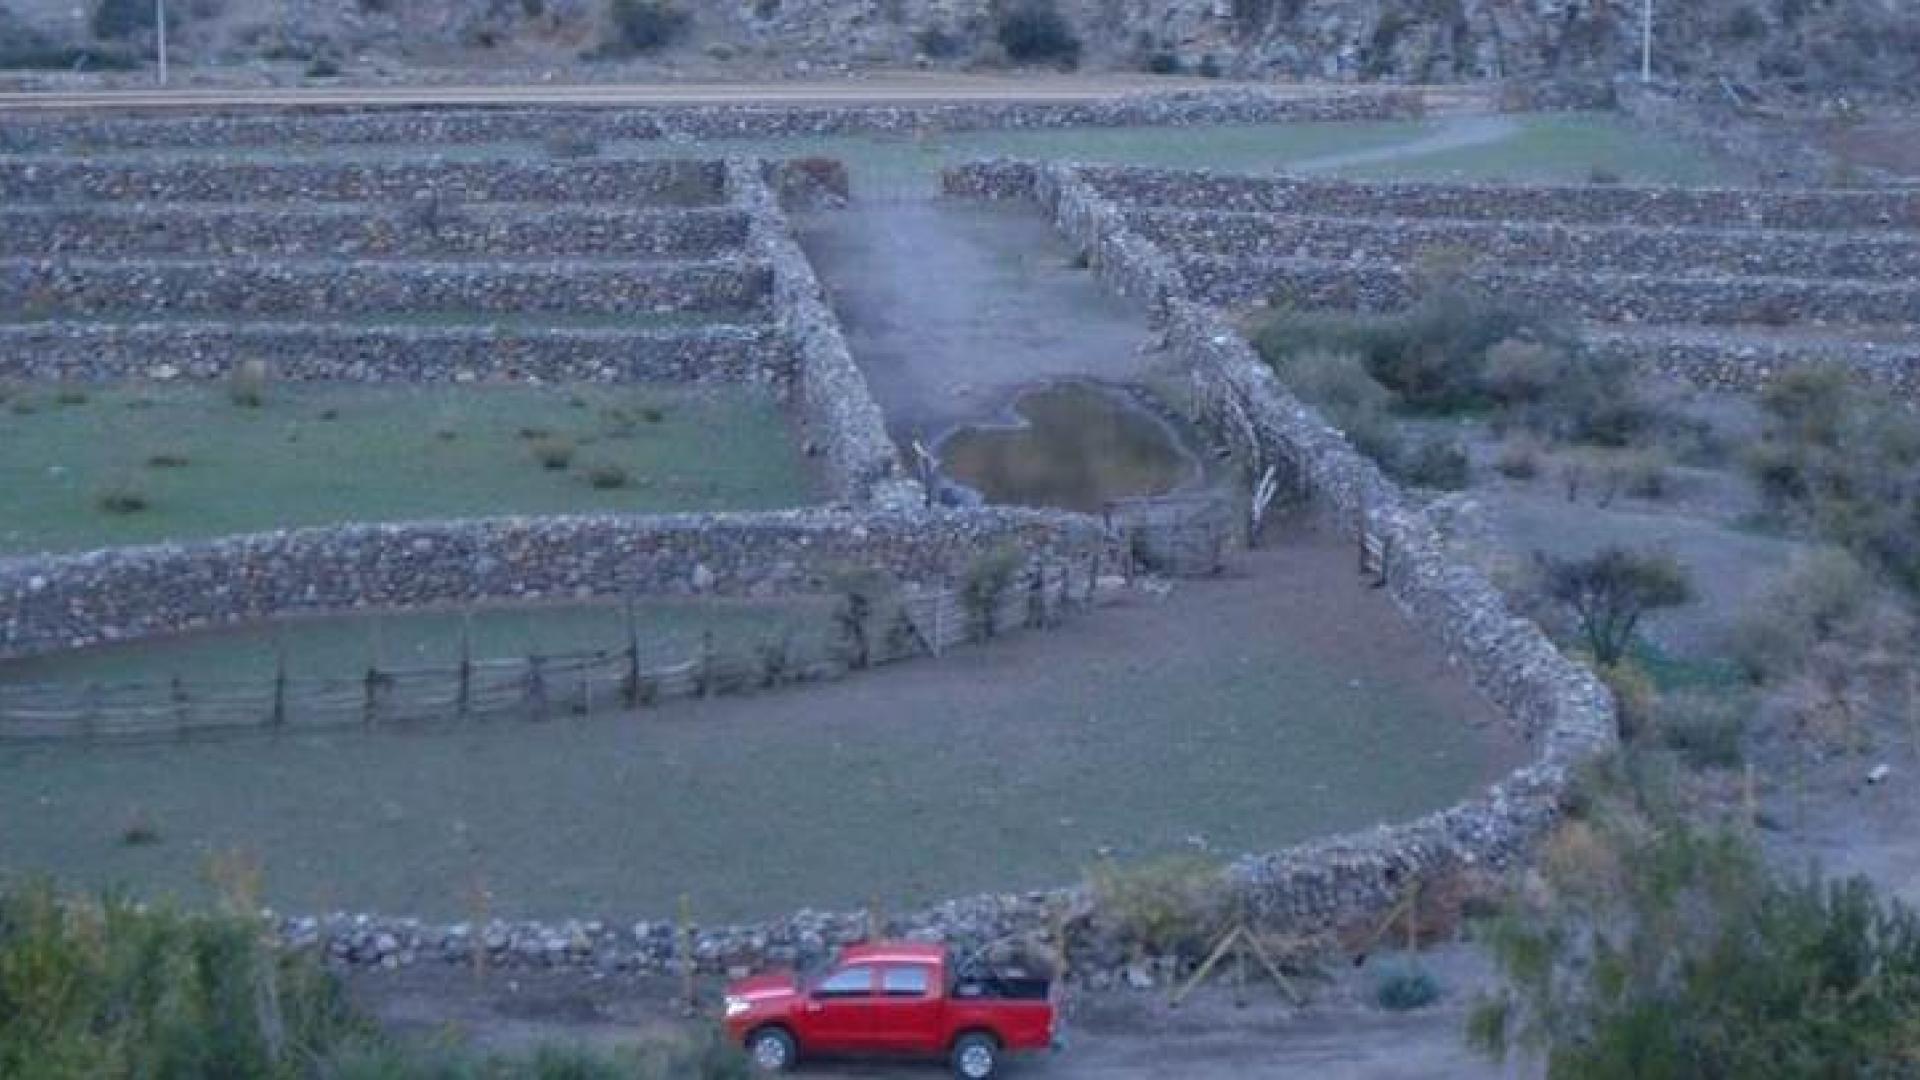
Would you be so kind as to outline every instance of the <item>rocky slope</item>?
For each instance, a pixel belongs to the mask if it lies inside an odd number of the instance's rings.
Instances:
[[[1259,78],[1300,77],[1357,80],[1435,81],[1563,74],[1609,75],[1638,64],[1641,0],[634,0],[675,5],[690,17],[669,46],[643,56],[646,65],[683,73],[797,73],[863,66],[998,66],[1008,60],[996,34],[1005,11],[1020,5],[1055,5],[1081,44],[1081,65],[1100,69],[1152,68]],[[327,66],[569,64],[611,36],[607,0],[174,0],[174,55],[198,62],[289,61]],[[1802,94],[1894,94],[1920,87],[1920,9],[1903,0],[1657,0],[1655,67],[1662,75],[1712,82],[1719,78]],[[69,43],[89,43],[90,23],[68,0],[0,0],[0,27],[18,26],[6,9],[46,36]],[[139,54],[150,31],[135,28],[121,43]],[[128,4],[145,11],[148,0],[91,0],[95,4]]]

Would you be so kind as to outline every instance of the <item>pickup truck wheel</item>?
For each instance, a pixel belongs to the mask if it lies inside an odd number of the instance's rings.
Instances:
[[[963,1080],[987,1080],[997,1073],[999,1044],[992,1036],[976,1032],[961,1036],[954,1044],[951,1061],[955,1075]]]
[[[746,1039],[746,1050],[754,1066],[762,1072],[783,1072],[792,1068],[797,1058],[797,1047],[792,1037],[785,1030],[775,1027],[761,1028]]]

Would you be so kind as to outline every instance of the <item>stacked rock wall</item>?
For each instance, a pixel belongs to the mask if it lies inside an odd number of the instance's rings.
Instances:
[[[545,599],[707,594],[764,596],[827,591],[832,576],[853,566],[883,570],[904,581],[952,585],[983,552],[1011,545],[1036,558],[1083,560],[1107,558],[1107,538],[1098,521],[1070,514],[1014,510],[975,510],[962,513],[884,514],[821,511],[519,518],[315,528],[246,535],[207,541],[0,560],[0,659],[248,622],[290,614],[403,609]]]
[[[1124,210],[1073,167],[990,161],[953,170],[946,180],[949,193],[998,198],[1032,198],[1050,212],[1065,235],[1090,254],[1091,268],[1119,292],[1151,305],[1164,329],[1166,345],[1192,377],[1207,423],[1256,468],[1273,464],[1355,537],[1362,533],[1385,552],[1385,587],[1411,620],[1445,644],[1520,733],[1537,747],[1536,759],[1478,798],[1409,823],[1240,860],[1230,874],[1250,914],[1293,930],[1328,928],[1390,907],[1416,882],[1470,866],[1502,866],[1524,853],[1557,814],[1558,802],[1574,766],[1612,747],[1616,738],[1611,697],[1590,673],[1563,657],[1532,622],[1514,616],[1481,572],[1451,559],[1426,515],[1339,432],[1282,388],[1235,327],[1221,313],[1194,300],[1181,267],[1131,228]]]
[[[789,137],[862,133],[905,134],[928,131],[1048,129],[1068,127],[1341,121],[1415,118],[1422,114],[1422,99],[1417,92],[1359,92],[1328,96],[1236,89],[1130,95],[1089,102],[991,102],[919,105],[603,107],[526,110],[475,108],[364,110],[336,114],[286,111],[146,118],[81,113],[12,121],[0,131],[0,152],[17,153],[87,147],[99,150],[258,147],[324,144],[401,144],[415,146],[501,142],[543,143],[558,129],[594,141]]]
[[[730,202],[750,217],[748,252],[771,268],[771,303],[776,323],[791,341],[795,357],[793,401],[808,439],[827,461],[838,496],[900,509],[923,505],[926,496],[918,483],[905,476],[898,450],[886,430],[885,420],[847,346],[824,292],[778,203],[766,163],[742,159],[726,163],[726,185]]]

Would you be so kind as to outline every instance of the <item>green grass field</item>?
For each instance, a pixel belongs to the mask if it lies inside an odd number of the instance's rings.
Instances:
[[[740,388],[381,387],[293,384],[270,386],[264,406],[236,406],[221,385],[87,388],[78,401],[50,387],[14,386],[0,409],[0,554],[64,551],[330,523],[601,511],[651,512],[785,507],[811,502],[814,488],[780,405],[768,393]],[[534,456],[542,438],[570,440],[575,449],[567,469],[548,469]],[[102,508],[102,494],[117,490],[138,494],[148,505],[129,513]],[[625,469],[625,486],[600,489],[588,477],[596,464]]]
[[[152,746],[0,750],[0,875],[47,871],[75,883],[194,895],[207,853],[239,846],[264,860],[268,901],[282,911],[372,910],[461,920],[482,887],[499,916],[668,917],[686,894],[698,921],[758,917],[807,905],[857,908],[876,898],[893,911],[975,891],[1043,886],[1075,881],[1106,846],[1132,857],[1204,837],[1221,851],[1265,850],[1326,832],[1404,819],[1459,799],[1510,761],[1485,720],[1488,709],[1443,657],[1355,578],[1343,543],[1317,550],[1267,549],[1261,574],[1181,585],[1169,598],[1077,617],[1062,631],[1029,633],[820,685],[612,714],[401,731],[306,734]],[[153,826],[159,843],[127,846],[121,833],[135,819]]]
[[[1341,175],[1370,178],[1469,181],[1507,181],[1555,183],[1587,183],[1597,176],[1610,176],[1624,182],[1702,186],[1737,186],[1754,182],[1750,175],[1691,147],[1632,126],[1613,116],[1578,113],[1513,116],[1518,128],[1504,139],[1488,144],[1413,155],[1389,161],[1354,165],[1336,170]]]

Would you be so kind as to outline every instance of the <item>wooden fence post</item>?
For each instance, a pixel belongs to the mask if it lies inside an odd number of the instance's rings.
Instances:
[[[187,694],[181,678],[176,674],[171,678],[169,687],[170,699],[173,709],[176,727],[176,738],[185,741],[191,725]]]
[[[377,667],[369,665],[364,679],[363,724],[370,728],[376,725],[378,713],[378,695],[381,676]]]
[[[472,669],[471,646],[471,611],[463,611],[459,641],[459,661],[457,670],[456,719],[463,722],[469,719],[471,710],[471,679]]]
[[[276,658],[270,726],[276,731],[284,728],[287,722],[287,685],[286,652],[283,638],[276,634],[275,654]]]
[[[625,700],[628,708],[637,708],[640,703],[641,664],[635,603],[632,594],[628,593],[625,599],[624,612],[626,643],[626,655],[628,660],[625,691]]]
[[[544,720],[546,716],[546,695],[543,669],[544,659],[537,655],[528,656],[528,670],[525,689],[526,698],[534,720]]]

